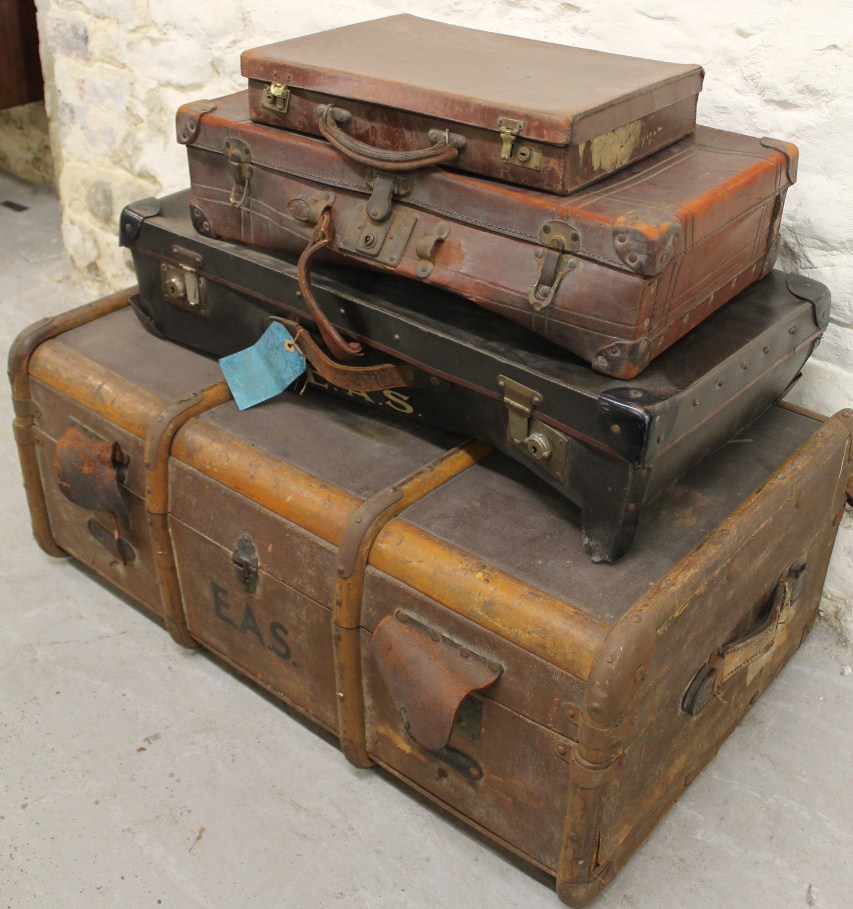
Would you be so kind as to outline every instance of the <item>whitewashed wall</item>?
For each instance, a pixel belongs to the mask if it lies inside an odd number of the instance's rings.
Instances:
[[[449,22],[610,51],[705,65],[707,75],[699,106],[699,122],[749,133],[795,141],[801,153],[798,185],[788,193],[780,265],[827,283],[834,292],[833,322],[792,399],[825,413],[853,405],[853,5],[847,0],[717,0],[705,3],[664,0],[437,0],[428,6],[399,0],[326,0],[312,4],[296,0],[37,0],[53,151],[63,212],[63,237],[76,270],[98,290],[130,283],[128,259],[116,248],[116,220],[123,205],[137,198],[178,189],[188,183],[183,149],[174,141],[173,114],[179,103],[242,88],[238,54],[243,48],[395,12],[419,12]],[[846,514],[826,586],[824,612],[853,640],[853,518]]]

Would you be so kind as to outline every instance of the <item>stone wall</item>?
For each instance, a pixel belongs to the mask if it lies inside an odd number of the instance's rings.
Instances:
[[[799,183],[788,193],[780,265],[825,282],[834,292],[833,322],[792,399],[817,411],[830,412],[853,404],[853,155],[853,94],[851,90],[853,7],[833,0],[717,0],[713,3],[686,3],[673,0],[437,0],[428,8],[431,18],[592,48],[705,65],[707,75],[699,106],[699,121],[719,127],[791,140],[800,146]],[[131,280],[127,259],[115,246],[116,218],[123,204],[138,197],[176,190],[188,182],[183,148],[174,143],[173,114],[179,103],[242,88],[238,53],[245,47],[414,8],[401,0],[330,0],[314,5],[292,0],[68,0],[38,0],[39,26],[66,247],[78,273],[98,289],[114,288]],[[827,586],[826,605],[853,640],[853,521],[848,514],[843,523]]]
[[[43,102],[35,102],[0,111],[0,169],[31,183],[46,185],[52,184],[54,177],[48,131],[48,122]]]

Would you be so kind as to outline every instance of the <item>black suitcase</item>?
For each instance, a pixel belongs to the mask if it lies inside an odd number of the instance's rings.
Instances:
[[[310,363],[307,393],[321,389],[421,421],[482,438],[520,462],[580,507],[585,546],[594,560],[614,561],[630,549],[641,508],[709,453],[732,438],[788,390],[821,337],[829,316],[829,291],[817,282],[776,271],[738,296],[676,344],[633,381],[622,381],[592,372],[583,362],[538,336],[438,289],[367,271],[325,267],[314,274],[318,302],[331,322],[370,347],[355,368],[333,363],[305,330],[299,333],[298,344]],[[298,291],[294,259],[198,235],[190,221],[186,191],[160,200],[147,199],[124,208],[120,223],[120,241],[131,249],[139,284],[135,307],[143,324],[153,333],[219,357],[254,343],[273,317],[308,322],[308,309]]]

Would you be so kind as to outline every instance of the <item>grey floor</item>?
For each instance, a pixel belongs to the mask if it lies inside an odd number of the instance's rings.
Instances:
[[[0,431],[0,466],[6,492],[0,498],[0,570],[3,608],[0,656],[0,907],[211,907],[215,909],[285,907],[486,907],[529,909],[559,906],[551,888],[377,772],[353,770],[334,746],[204,655],[183,653],[156,624],[71,563],[45,557],[32,541],[11,432]],[[807,643],[597,903],[596,907],[741,907],[847,909],[853,905],[852,662],[828,628],[818,625]],[[84,301],[61,249],[55,198],[0,175],[0,198],[29,206],[21,213],[0,206],[0,345],[5,350],[18,330],[37,318]],[[4,385],[0,426],[11,425],[11,405]]]

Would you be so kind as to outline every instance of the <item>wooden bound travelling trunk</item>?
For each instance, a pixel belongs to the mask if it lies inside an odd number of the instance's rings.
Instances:
[[[66,549],[162,613],[179,641],[199,643],[340,738],[345,755],[360,768],[376,764],[555,879],[558,896],[572,906],[584,906],[605,886],[797,648],[814,618],[850,477],[853,410],[824,421],[775,406],[734,443],[711,456],[651,508],[632,552],[616,566],[589,564],[572,507],[557,496],[545,496],[525,470],[480,442],[461,442],[439,431],[391,424],[379,412],[357,411],[330,397],[282,396],[267,407],[243,412],[198,389],[211,387],[210,361],[145,334],[128,308],[114,310],[114,301],[41,326],[19,339],[10,359],[16,410],[16,431],[36,533],[50,552]],[[136,511],[113,549],[105,532],[91,538],[112,557],[92,557],[86,525],[116,513],[112,497],[139,495]],[[152,521],[169,523],[153,565],[162,601],[140,582]],[[49,441],[77,428],[112,447],[81,446],[67,459]],[[168,495],[153,479],[168,475]],[[73,480],[75,464],[89,485]],[[76,324],[54,340],[38,340]]]
[[[638,378],[627,383],[596,374],[540,337],[439,290],[372,272],[325,268],[316,273],[317,301],[341,329],[376,347],[359,359],[360,366],[341,369],[329,361],[307,333],[289,325],[311,363],[309,396],[323,390],[346,395],[349,402],[379,406],[389,412],[483,439],[511,456],[582,508],[583,535],[594,560],[614,560],[628,550],[643,508],[708,453],[729,440],[785,393],[818,341],[829,316],[829,292],[821,283],[775,272],[746,290],[658,359]],[[256,342],[270,317],[300,318],[310,314],[298,289],[294,260],[202,237],[191,226],[184,193],[130,205],[121,216],[120,236],[132,252],[140,290],[135,305],[143,324],[156,334],[220,357]]]
[[[402,170],[434,163],[509,182],[565,195],[687,135],[694,128],[697,98],[703,79],[702,67],[653,61],[458,27],[409,15],[398,15],[295,38],[242,53],[242,73],[248,77],[252,120],[323,137],[347,154],[379,168]]]
[[[701,127],[688,137],[567,199],[431,167],[396,175],[350,160],[324,141],[250,122],[246,92],[211,101],[184,105],[177,114],[178,139],[188,145],[194,225],[202,234],[302,255],[300,285],[308,305],[316,305],[310,282],[311,259],[325,253],[449,290],[526,327],[577,354],[599,372],[624,379],[633,378],[656,356],[747,286],[769,272],[775,259],[785,192],[794,180],[798,153],[794,145]],[[360,348],[321,320],[324,339],[338,358],[352,360]]]

